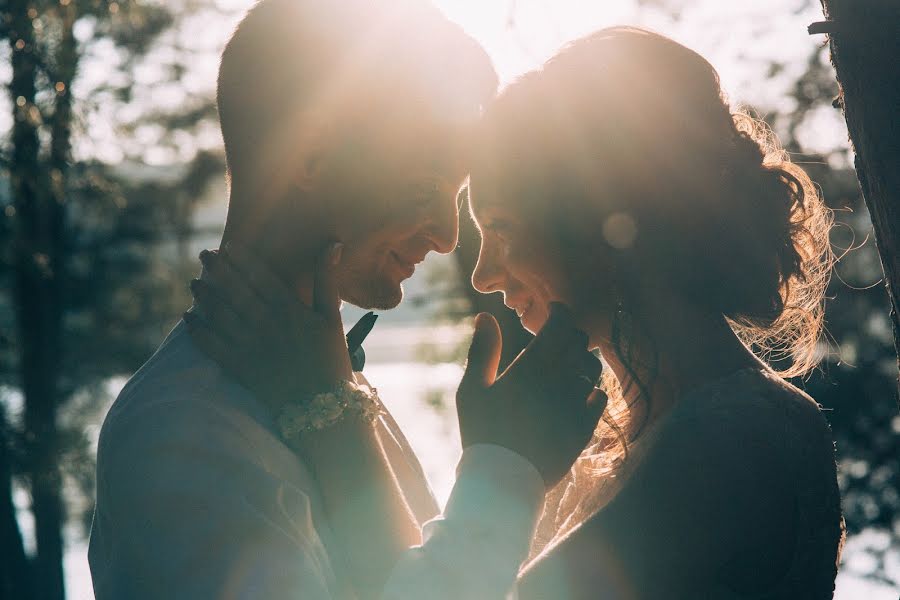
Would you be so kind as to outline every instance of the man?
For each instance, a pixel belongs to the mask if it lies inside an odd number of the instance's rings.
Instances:
[[[239,24],[222,55],[217,95],[230,184],[229,207],[223,242],[241,245],[265,261],[305,304],[312,305],[316,260],[331,240],[342,240],[341,268],[333,275],[339,297],[358,306],[388,309],[400,303],[403,282],[430,251],[450,252],[457,244],[457,192],[465,177],[465,135],[496,88],[496,77],[482,49],[429,5],[403,0],[381,3],[358,0],[260,0]],[[281,442],[270,410],[200,351],[180,323],[148,362],[129,381],[106,417],[98,447],[97,504],[89,554],[96,598],[336,598],[353,596],[333,528],[323,511],[320,489],[304,460]],[[545,472],[531,466],[547,461],[523,457],[491,444],[514,438],[507,423],[498,423],[499,437],[483,432],[463,463],[449,511],[427,543],[401,560],[383,592],[388,597],[420,597],[431,583],[442,589],[447,578],[459,581],[473,560],[491,566],[479,590],[502,590],[513,581],[543,499]],[[377,425],[378,441],[418,525],[438,514],[418,463],[389,417]],[[461,417],[470,422],[491,411],[512,408],[512,392],[489,394],[485,385],[483,402]],[[484,485],[510,480],[492,498],[517,505],[489,507],[482,502]],[[500,541],[500,546],[467,540],[464,530],[481,519],[481,533]],[[296,365],[314,389],[320,370],[312,353],[307,364]],[[572,463],[575,454],[555,460],[555,470]],[[494,359],[490,352],[474,362],[482,369]],[[503,511],[523,517],[512,521],[502,518]]]

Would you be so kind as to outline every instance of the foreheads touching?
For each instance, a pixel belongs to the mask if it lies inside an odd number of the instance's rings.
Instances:
[[[350,170],[364,161],[377,166],[385,158],[407,154],[438,165],[454,161],[451,150],[460,146],[451,138],[473,122],[496,89],[496,75],[483,49],[427,2],[409,0],[375,3],[362,0],[260,0],[251,8],[235,30],[222,55],[217,88],[217,100],[232,189],[253,191],[250,196],[280,199],[324,162],[343,162]],[[249,218],[263,206],[233,206],[233,217]]]
[[[325,236],[345,242],[342,296],[353,304],[387,309],[400,301],[401,283],[429,251],[447,252],[455,246],[458,226],[456,196],[466,172],[465,143],[482,110],[496,91],[497,78],[489,59],[477,43],[426,1],[408,0],[375,3],[364,0],[260,0],[244,17],[224,50],[218,80],[217,98],[230,178],[230,202],[226,236],[239,231],[244,238],[282,241],[278,255],[307,253],[300,243],[319,244]]]
[[[810,297],[820,298],[819,264],[827,264],[827,220],[808,178],[786,159],[755,120],[731,110],[713,67],[699,54],[663,36],[636,28],[618,27],[598,31],[568,45],[543,66],[507,86],[487,110],[475,138],[470,181],[471,208],[484,233],[483,249],[472,283],[483,291],[505,291],[509,304],[518,308],[524,297],[563,296],[575,289],[590,292],[596,305],[609,308],[623,297],[639,295],[647,284],[713,311],[767,327],[782,316],[788,293],[803,289],[803,278],[816,281]],[[522,286],[532,288],[528,294],[515,291]],[[801,256],[809,256],[808,265],[799,265]],[[552,292],[540,291],[537,282]],[[803,221],[806,233],[796,227]]]

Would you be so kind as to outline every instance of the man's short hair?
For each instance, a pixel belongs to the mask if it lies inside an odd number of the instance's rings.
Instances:
[[[465,120],[476,115],[496,91],[497,79],[488,56],[476,42],[424,0],[259,0],[239,23],[222,54],[217,87],[217,101],[231,184],[248,174],[266,177],[259,170],[273,168],[272,161],[300,142],[295,135],[300,117],[313,110],[328,114],[332,122],[379,118],[386,112],[414,103],[431,111],[438,118]],[[404,109],[412,121],[417,114]]]

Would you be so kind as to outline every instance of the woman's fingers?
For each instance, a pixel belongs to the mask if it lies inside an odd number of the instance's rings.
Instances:
[[[337,266],[340,262],[344,245],[340,243],[333,243],[328,246],[320,256],[317,261],[313,293],[313,309],[332,324],[341,322],[340,315],[340,298],[336,276]]]
[[[205,278],[214,289],[218,291],[217,298],[231,306],[240,317],[246,322],[259,322],[261,315],[257,314],[265,309],[265,304],[263,300],[250,286],[246,280],[225,257],[221,252],[211,252],[204,250],[200,255],[200,261],[206,269]]]
[[[250,257],[246,251],[229,247],[229,252],[200,254],[207,271],[203,280],[211,284],[213,290],[219,292],[216,302],[224,302],[236,315],[242,323],[242,334],[258,336],[288,327],[304,329],[302,324],[313,312],[287,291],[287,287],[265,267]]]
[[[247,250],[240,246],[228,244],[222,253],[226,260],[231,265],[242,282],[265,303],[276,308],[282,308],[296,302],[296,296],[285,283],[262,261],[252,256]]]
[[[489,313],[479,313],[475,318],[473,335],[463,376],[459,388],[464,394],[468,392],[476,392],[493,385],[496,379],[502,350],[502,334],[495,318]]]
[[[305,317],[306,308],[297,300],[296,295],[271,269],[240,246],[229,245],[217,255],[204,250],[200,258],[208,272],[208,278],[224,293],[225,299],[241,317],[253,323],[265,323],[265,317],[258,312],[273,309],[277,311],[293,311],[296,316]],[[326,248],[317,261],[313,285],[313,310],[330,322],[340,322],[340,298],[336,276],[336,267],[340,262],[344,244],[334,243]]]
[[[602,417],[608,403],[608,396],[601,388],[595,388],[587,400],[587,407],[592,420],[591,433],[596,426],[596,424]]]
[[[236,313],[224,300],[222,292],[213,284],[207,281],[199,279],[195,279],[190,282],[190,289],[196,305],[204,316],[207,323],[227,341],[238,342],[248,340],[248,331],[253,331],[254,327],[241,315]]]
[[[192,312],[187,312],[182,316],[193,341],[201,350],[227,371],[234,373],[240,373],[241,359],[237,354],[240,346],[226,339],[217,329],[213,327],[204,319]]]

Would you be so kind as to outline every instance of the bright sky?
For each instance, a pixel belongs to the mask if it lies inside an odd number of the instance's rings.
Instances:
[[[810,54],[823,43],[824,38],[808,36],[807,25],[822,18],[820,2],[808,0],[756,0],[752,2],[723,2],[719,0],[645,0],[642,7],[638,0],[606,0],[602,2],[581,0],[433,0],[450,18],[457,22],[484,46],[493,59],[503,81],[507,82],[524,72],[537,67],[565,43],[603,27],[624,24],[645,26],[671,37],[704,55],[719,71],[723,85],[733,101],[750,104],[763,111],[774,109],[789,111],[793,106],[785,93],[803,70]],[[807,149],[823,151],[845,146],[846,131],[841,114],[829,108],[822,114],[811,115],[809,126],[800,135]],[[772,61],[782,62],[787,66],[776,78],[768,79],[767,72]]]
[[[759,109],[789,111],[792,107],[786,92],[804,68],[809,55],[824,39],[807,35],[806,25],[822,18],[818,0],[755,0],[751,2],[723,2],[719,0],[644,0],[643,5],[637,0],[433,0],[448,17],[457,22],[488,50],[504,83],[539,65],[566,42],[602,27],[619,24],[644,25],[667,35],[705,55],[720,72],[724,86],[733,100],[750,104]],[[161,42],[133,71],[136,83],[133,102],[123,105],[96,93],[97,88],[115,77],[113,68],[120,60],[110,44],[95,45],[83,59],[74,91],[81,99],[92,98],[97,106],[82,113],[85,134],[76,143],[76,156],[115,162],[127,157],[158,165],[187,162],[198,148],[215,148],[221,143],[215,122],[195,132],[167,132],[158,126],[144,125],[127,137],[115,128],[121,123],[133,120],[149,108],[173,111],[213,92],[219,53],[232,26],[253,0],[210,0],[211,8],[184,19],[162,37]],[[826,106],[811,116],[800,134],[806,149],[823,151],[846,147],[846,131],[840,113]],[[168,66],[179,60],[186,62],[183,76],[178,82],[164,83]],[[0,136],[11,124],[6,97],[0,100]],[[772,60],[787,65],[776,78],[767,78],[767,71]],[[83,22],[76,33],[80,39],[88,39],[91,25]],[[9,66],[0,63],[0,82],[9,79]],[[191,53],[186,61],[175,49]]]

